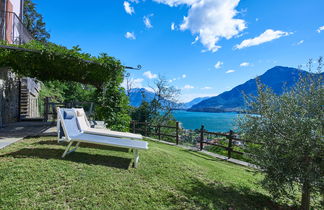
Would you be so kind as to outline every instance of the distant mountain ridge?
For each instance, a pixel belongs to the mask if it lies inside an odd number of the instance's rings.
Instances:
[[[196,98],[195,98],[192,100],[188,102],[184,103],[180,105],[179,109],[188,109],[204,100],[211,98],[209,97],[198,97]]]
[[[149,102],[153,100],[155,95],[155,93],[149,91],[144,88],[133,88],[130,92],[129,98],[130,104],[131,106],[138,107],[140,106],[143,100],[147,102]],[[209,98],[211,97],[198,97],[186,103],[179,104],[178,110],[179,109],[188,109],[190,108],[194,105],[200,102]]]
[[[244,105],[244,101],[243,92],[248,95],[257,95],[257,91],[256,78],[249,80],[246,82],[233,88],[232,90],[224,92],[217,96],[212,97],[197,104],[192,106],[188,111],[213,112],[237,112],[242,111]],[[289,88],[296,84],[298,80],[300,74],[306,75],[311,73],[294,68],[279,66],[277,66],[270,69],[263,74],[259,77],[261,82],[272,89],[276,94],[282,94],[285,88]]]
[[[129,98],[130,104],[131,106],[138,107],[140,106],[143,100],[147,102],[149,102],[153,100],[155,95],[155,93],[149,91],[144,88],[133,88],[130,92]]]

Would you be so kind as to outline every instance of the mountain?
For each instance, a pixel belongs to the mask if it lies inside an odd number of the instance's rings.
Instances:
[[[197,104],[204,100],[211,98],[209,97],[199,97],[197,98],[196,98],[186,103],[183,103],[180,107],[180,109],[188,109],[192,107],[192,106]]]
[[[144,88],[135,88],[130,91],[129,101],[131,106],[138,107],[141,105],[143,99],[144,100],[148,102],[152,101],[154,98],[155,93],[149,91]],[[194,105],[200,102],[209,98],[211,97],[198,97],[189,102],[181,104],[179,108],[180,109],[188,109],[190,108]]]
[[[135,88],[130,91],[129,99],[130,103],[131,106],[138,107],[140,106],[143,100],[147,101],[148,102],[152,101],[154,98],[154,93],[149,91],[144,88]]]
[[[251,79],[246,82],[233,88],[232,90],[225,92],[217,96],[204,100],[190,108],[189,111],[217,112],[234,112],[241,111],[244,106],[244,102],[243,93],[250,95],[256,95],[257,93],[256,79]],[[284,88],[288,88],[296,84],[300,73],[305,75],[311,73],[294,68],[277,66],[270,69],[263,74],[259,77],[261,82],[272,89],[276,94],[282,94]]]

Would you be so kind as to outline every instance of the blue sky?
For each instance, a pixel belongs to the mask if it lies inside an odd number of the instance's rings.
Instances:
[[[129,71],[138,87],[147,87],[158,74],[167,78],[172,85],[182,89],[182,101],[188,101],[196,97],[217,95],[263,73],[270,68],[277,65],[295,67],[306,63],[309,58],[317,58],[324,55],[324,0],[188,0],[94,0],[90,1],[80,0],[34,0],[38,10],[43,16],[51,36],[51,41],[69,47],[78,45],[86,52],[97,55],[101,52],[105,52],[119,59],[124,65],[133,66],[140,64],[144,67],[142,71]]]

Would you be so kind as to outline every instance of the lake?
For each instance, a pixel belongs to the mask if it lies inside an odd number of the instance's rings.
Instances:
[[[176,119],[176,120],[180,122],[182,127],[186,129],[200,129],[201,125],[204,125],[205,127],[208,131],[221,132],[225,132],[231,130],[229,129],[235,130],[234,127],[235,119],[241,114],[235,113],[220,113],[198,112],[190,112],[182,110],[175,110],[177,111],[173,111],[173,114]]]

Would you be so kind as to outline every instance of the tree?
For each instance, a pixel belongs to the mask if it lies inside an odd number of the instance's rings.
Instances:
[[[127,96],[130,97],[131,92],[133,88],[134,84],[135,83],[133,78],[131,78],[129,73],[128,72],[125,76],[125,82],[126,88],[125,86]]]
[[[159,122],[161,125],[161,122],[167,122],[174,117],[172,115],[172,110],[173,110],[178,107],[179,107],[179,102],[180,90],[170,85],[166,79],[162,76],[159,75],[157,79],[153,81],[153,85],[148,85],[155,94],[155,95],[154,99],[150,102],[151,113],[155,113],[155,117],[154,121]]]
[[[180,91],[174,87],[169,85],[168,81],[164,77],[160,76],[148,87],[154,92],[154,97],[149,103],[145,99],[146,96],[143,92],[142,95],[143,100],[140,106],[132,111],[131,115],[133,120],[142,122],[146,121],[155,124],[167,124],[174,120],[172,113],[172,110],[179,106],[178,100],[179,100]]]
[[[129,115],[128,97],[126,96],[124,88],[122,88],[117,84],[121,84],[117,81],[110,81],[105,84],[102,93],[100,91],[97,97],[96,115],[96,119],[100,120],[104,120],[108,127],[114,130],[125,131],[129,131],[129,124],[131,119]]]
[[[46,25],[43,20],[43,19],[42,15],[37,12],[35,7],[36,5],[31,1],[33,0],[25,0],[24,3],[24,12],[23,23],[29,32],[31,33],[35,40],[43,42],[47,42],[51,35],[47,32],[45,27]]]
[[[301,203],[302,209],[310,209],[311,195],[324,191],[323,166],[323,158],[324,140],[323,142],[324,111],[323,107],[324,101],[323,74],[321,72],[322,64],[322,60],[320,57],[317,74],[301,74],[299,80],[296,85],[279,96],[273,93],[271,89],[258,82],[258,96],[249,98],[247,112],[254,114],[247,115],[239,120],[238,124],[244,138],[252,140],[254,146],[249,148],[253,162],[259,166],[261,171],[265,176],[262,185],[276,198],[291,198],[296,201],[296,191],[301,192]],[[312,68],[312,60],[308,65],[310,71]]]

